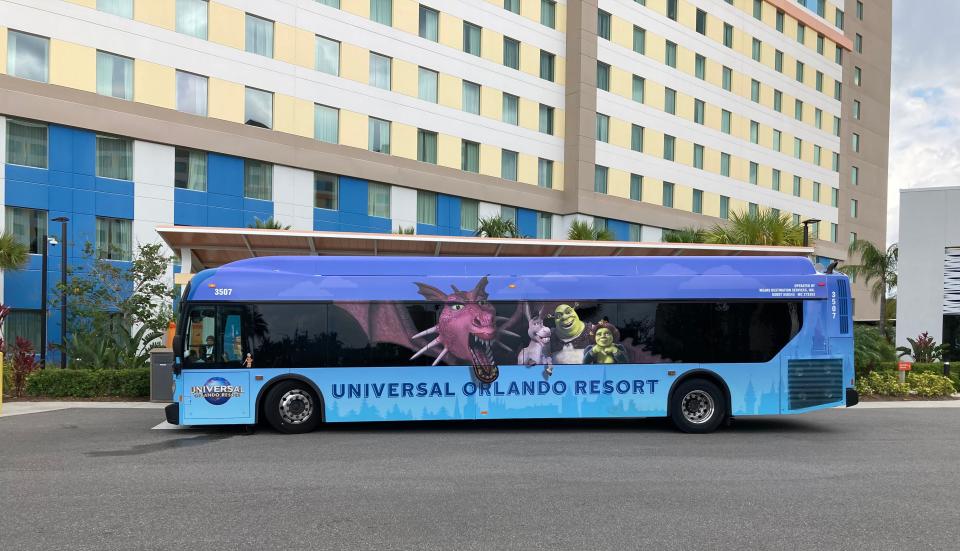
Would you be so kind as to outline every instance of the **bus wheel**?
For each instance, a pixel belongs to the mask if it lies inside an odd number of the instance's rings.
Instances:
[[[681,431],[689,433],[708,433],[716,429],[723,421],[726,415],[726,405],[723,393],[715,384],[703,379],[693,379],[683,382],[674,392],[670,401],[670,414],[674,423]]]
[[[300,381],[291,380],[281,382],[270,389],[265,398],[264,407],[265,417],[272,427],[281,432],[291,434],[296,434],[310,432],[319,424],[321,416],[321,403],[313,391],[307,384]]]

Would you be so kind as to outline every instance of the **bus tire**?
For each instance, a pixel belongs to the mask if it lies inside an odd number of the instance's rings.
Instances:
[[[682,382],[675,390],[670,401],[670,417],[679,430],[688,433],[708,433],[714,431],[723,421],[726,416],[727,407],[723,392],[713,383],[704,379],[693,379]]]
[[[317,427],[321,419],[321,401],[307,383],[297,380],[289,380],[281,382],[270,388],[264,399],[264,416],[272,427],[280,432],[288,434],[298,434],[310,432]]]

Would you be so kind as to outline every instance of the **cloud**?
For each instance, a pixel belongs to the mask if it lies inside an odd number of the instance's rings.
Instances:
[[[960,38],[954,26],[960,19],[960,3],[955,0],[923,0],[923,10],[915,0],[894,0],[892,71],[888,222],[887,243],[897,242],[899,226],[899,190],[907,188],[960,185],[960,61],[956,58],[960,47]]]

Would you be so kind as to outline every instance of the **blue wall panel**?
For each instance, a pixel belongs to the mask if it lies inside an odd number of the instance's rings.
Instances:
[[[629,228],[627,223],[623,221],[615,220],[610,219],[607,223],[608,230],[612,232],[616,241],[625,241],[629,240]]]
[[[182,225],[229,227],[246,227],[253,224],[256,218],[266,220],[272,218],[274,210],[273,202],[244,198],[244,160],[241,158],[212,153],[207,154],[207,191],[197,191],[178,188],[174,190],[174,224]]]
[[[532,238],[537,236],[537,212],[529,209],[517,208],[517,225],[521,235]]]

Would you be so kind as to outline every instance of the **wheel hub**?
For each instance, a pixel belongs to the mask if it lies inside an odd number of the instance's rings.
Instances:
[[[714,400],[707,392],[700,390],[693,390],[684,396],[681,403],[681,409],[685,419],[689,422],[695,424],[702,424],[707,422],[713,417],[715,410]]]
[[[293,424],[302,424],[310,418],[314,411],[313,401],[310,395],[302,390],[298,389],[294,389],[289,391],[282,396],[279,402],[279,411],[281,419],[286,423]]]

